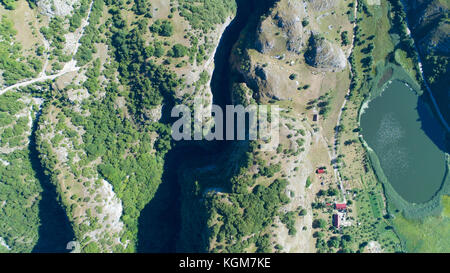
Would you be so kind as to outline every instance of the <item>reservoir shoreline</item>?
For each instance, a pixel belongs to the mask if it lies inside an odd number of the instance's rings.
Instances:
[[[414,202],[408,201],[397,192],[391,182],[387,177],[381,166],[379,155],[377,155],[374,149],[369,145],[364,137],[364,133],[360,133],[359,138],[361,142],[367,151],[369,156],[369,161],[373,168],[378,179],[383,185],[386,197],[389,203],[393,205],[395,209],[402,211],[406,218],[416,219],[431,215],[437,215],[441,210],[442,206],[440,201],[442,195],[450,193],[450,179],[449,175],[450,163],[450,158],[448,151],[444,151],[444,157],[445,171],[439,187],[434,194],[430,197],[428,201],[422,202]],[[396,71],[393,76],[384,83],[381,87],[377,88],[376,84],[372,84],[372,88],[377,90],[371,90],[370,96],[364,100],[360,107],[358,115],[358,125],[362,129],[361,118],[370,107],[371,102],[383,94],[394,81],[400,82],[415,93],[415,95],[420,96],[421,94],[416,89],[421,87],[414,83],[415,82],[404,74],[401,68],[397,67],[393,67]],[[433,118],[436,118],[433,109],[429,109],[431,112]],[[384,69],[393,68],[389,66],[384,67]],[[383,71],[378,74],[383,75]],[[430,107],[427,102],[426,106]],[[440,126],[442,126],[440,122],[438,122]]]

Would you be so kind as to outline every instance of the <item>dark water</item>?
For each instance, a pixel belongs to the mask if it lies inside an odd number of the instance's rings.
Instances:
[[[176,170],[181,164],[181,162],[205,161],[205,158],[211,159],[210,165],[220,152],[224,152],[231,143],[231,141],[215,141],[206,143],[197,141],[188,141],[190,142],[178,143],[166,156],[165,164],[162,182],[155,196],[142,212],[139,221],[138,246],[137,245],[138,252],[152,253],[159,252],[176,252],[176,247],[181,224],[180,205],[180,188]],[[214,101],[213,103],[222,107],[231,102],[230,80],[232,76],[231,68],[229,60],[233,46],[237,42],[242,31],[247,25],[252,17],[257,16],[266,10],[271,6],[272,0],[261,1],[255,0],[236,0],[238,7],[236,17],[226,29],[222,36],[214,58],[215,68],[211,81],[211,87]]]
[[[413,203],[421,203],[430,200],[441,187],[444,177],[446,168],[445,161],[445,139],[443,129],[425,102],[403,83],[399,81],[395,81],[386,88],[382,95],[369,103],[369,107],[361,117],[361,123],[364,139],[377,155],[384,173],[396,191],[406,200]]]
[[[39,159],[35,141],[38,116],[32,128],[32,133],[29,146],[30,152],[30,158],[33,170],[34,170],[43,190],[39,204],[39,217],[40,221],[39,232],[39,238],[37,243],[33,249],[33,252],[38,253],[53,253],[70,252],[66,248],[68,242],[73,240],[74,234],[65,211],[57,199],[56,187],[50,182],[50,178],[45,175],[44,169]]]

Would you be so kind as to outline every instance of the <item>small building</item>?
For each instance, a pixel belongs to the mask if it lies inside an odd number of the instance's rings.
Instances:
[[[321,168],[317,169],[316,172],[317,174],[321,174],[325,173],[325,170]]]
[[[345,210],[346,208],[346,204],[344,203],[338,204],[340,203],[336,203],[335,205],[335,209],[340,210]]]
[[[340,226],[340,218],[338,214],[333,214],[333,226],[337,228],[341,227]]]
[[[313,117],[313,121],[316,122],[318,121],[318,114],[314,114]]]

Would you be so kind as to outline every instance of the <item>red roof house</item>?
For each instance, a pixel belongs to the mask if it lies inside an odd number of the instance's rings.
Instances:
[[[326,172],[325,171],[324,169],[317,169],[316,173],[318,174],[322,174]]]
[[[339,204],[337,203],[336,202],[335,207],[337,210],[342,210],[346,209],[346,204],[345,203]]]

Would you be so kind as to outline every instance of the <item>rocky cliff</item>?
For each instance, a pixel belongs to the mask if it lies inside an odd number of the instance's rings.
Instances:
[[[306,62],[310,65],[317,68],[322,69],[329,71],[340,71],[346,67],[346,59],[344,53],[340,47],[336,45],[317,34],[312,34],[309,41],[309,47],[305,55]]]
[[[278,100],[290,99],[285,90],[296,89],[288,78],[291,73],[284,65],[273,65],[274,59],[280,61],[291,59],[285,62],[292,66],[298,63],[304,63],[317,72],[338,72],[344,70],[347,65],[347,57],[340,45],[336,43],[329,31],[323,31],[323,22],[319,19],[331,15],[325,10],[334,6],[333,1],[299,1],[288,0],[277,2],[269,12],[261,18],[255,30],[248,29],[246,35],[241,40],[241,45],[254,45],[254,47],[241,48],[238,44],[231,59],[234,67],[245,79],[249,87],[257,91],[254,96],[261,98],[268,98]]]
[[[449,1],[431,0],[414,0],[412,1],[402,1],[405,7],[408,24],[422,60],[424,73],[441,110],[441,111],[448,124],[450,121],[450,88],[448,84],[448,80],[450,76],[450,38],[449,5]]]

